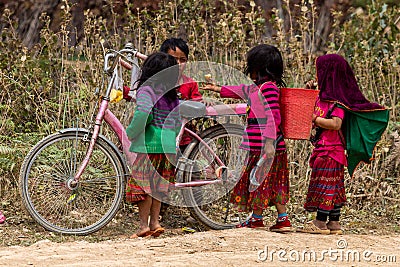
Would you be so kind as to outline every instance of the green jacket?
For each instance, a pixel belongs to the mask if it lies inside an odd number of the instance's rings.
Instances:
[[[180,127],[179,119],[179,115],[177,107],[179,103],[178,99],[172,101],[164,97],[157,97],[151,87],[146,86],[138,89],[136,104],[137,103],[133,119],[126,130],[128,137],[131,141],[130,152],[147,153],[176,153],[176,137]]]

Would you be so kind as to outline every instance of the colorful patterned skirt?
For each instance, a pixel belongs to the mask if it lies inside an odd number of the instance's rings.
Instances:
[[[289,171],[286,151],[276,152],[272,165],[265,179],[255,191],[249,193],[249,187],[250,183],[249,176],[251,171],[260,158],[260,153],[251,151],[249,156],[246,159],[246,164],[240,179],[232,191],[231,198],[231,202],[235,204],[240,211],[248,212],[247,211],[263,209],[276,204],[280,204],[285,205],[289,199]]]
[[[326,155],[322,157],[318,157],[317,156],[311,167],[312,171],[308,191],[304,208],[308,211],[314,212],[318,209],[328,211],[332,210],[336,206],[342,206],[346,203],[346,199],[344,183],[344,166]]]
[[[174,154],[148,154],[138,153],[132,168],[132,174],[127,183],[126,192],[126,202],[136,202],[145,200],[146,195],[150,195],[154,198],[161,200],[167,196],[170,186],[175,180],[175,168],[174,163],[176,158]]]

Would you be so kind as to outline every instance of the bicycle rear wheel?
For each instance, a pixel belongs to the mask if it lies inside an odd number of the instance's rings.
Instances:
[[[241,143],[244,130],[242,126],[233,124],[227,124],[223,125],[217,125],[207,129],[201,136],[228,168],[228,178],[226,182],[217,184],[206,185],[184,189],[183,195],[186,203],[193,217],[209,228],[219,230],[232,228],[246,218],[248,214],[238,211],[233,205],[230,200],[231,191],[239,179],[245,160],[247,152],[239,148]],[[201,143],[197,142],[194,146],[193,144],[184,152],[184,156],[193,161],[193,170],[190,172],[184,172],[183,177],[184,182],[216,178],[215,170],[219,166],[215,160],[210,160],[208,151]]]
[[[31,216],[45,229],[59,233],[66,234],[86,235],[97,231],[108,223],[117,212],[125,191],[124,184],[124,168],[115,146],[111,145],[105,138],[99,136],[96,142],[93,153],[88,165],[80,178],[78,185],[71,190],[67,184],[75,174],[86,154],[90,139],[84,131],[73,131],[53,134],[40,141],[28,154],[25,158],[20,171],[20,189],[24,205]]]

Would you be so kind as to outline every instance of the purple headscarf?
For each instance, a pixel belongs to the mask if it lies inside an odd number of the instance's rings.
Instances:
[[[377,103],[373,103],[367,100],[359,89],[354,73],[347,61],[339,55],[335,54],[327,54],[329,55],[324,55],[317,58],[316,64],[318,87],[320,91],[319,95],[320,99],[328,101],[337,101],[350,109],[354,111],[364,111],[386,109]]]

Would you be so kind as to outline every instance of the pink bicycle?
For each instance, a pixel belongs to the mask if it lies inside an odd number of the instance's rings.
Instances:
[[[129,166],[134,160],[136,155],[128,150],[130,143],[126,135],[124,126],[108,108],[113,84],[117,78],[115,68],[120,65],[132,70],[133,59],[144,57],[128,44],[123,50],[107,52],[104,61],[104,72],[109,78],[104,88],[104,93],[97,104],[91,126],[86,129],[80,128],[71,128],[63,129],[46,137],[33,147],[24,160],[20,172],[20,190],[24,205],[31,216],[45,229],[64,234],[86,235],[94,232],[107,225],[117,213],[125,195],[125,182],[130,173]],[[245,151],[239,149],[244,128],[237,124],[217,124],[197,133],[184,126],[189,120],[196,117],[204,117],[208,118],[221,114],[244,113],[246,104],[228,105],[221,107],[206,108],[202,103],[188,101],[180,104],[180,112],[182,119],[182,127],[177,139],[177,147],[183,133],[187,132],[193,140],[182,154],[178,153],[179,158],[177,163],[176,180],[170,198],[182,199],[174,203],[188,207],[195,218],[212,229],[224,229],[232,227],[248,216],[232,209],[229,199],[229,192],[237,181],[244,162]],[[119,140],[115,143],[101,133],[103,122],[107,123]]]

